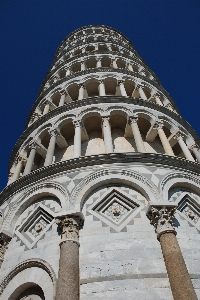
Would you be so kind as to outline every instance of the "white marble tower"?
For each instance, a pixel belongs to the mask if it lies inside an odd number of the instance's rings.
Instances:
[[[0,300],[23,300],[80,300],[114,299],[123,300],[157,300],[161,299],[192,300],[200,298],[200,191],[199,168],[200,164],[199,139],[192,127],[181,117],[173,100],[163,88],[159,80],[136,51],[130,41],[121,32],[106,26],[86,26],[75,31],[65,38],[59,47],[29,115],[26,128],[17,142],[12,152],[9,164],[9,175],[8,184],[0,194]]]

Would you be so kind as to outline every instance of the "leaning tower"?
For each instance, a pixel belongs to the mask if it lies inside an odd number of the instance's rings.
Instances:
[[[200,141],[192,127],[181,117],[173,100],[165,90],[156,76],[137,52],[129,40],[120,32],[107,26],[86,26],[75,31],[65,38],[57,50],[54,60],[41,87],[27,120],[26,128],[15,145],[10,158],[8,184],[0,194],[0,262],[1,266],[0,279],[0,299],[20,300],[24,299],[43,300],[91,300],[104,299],[135,300],[162,299],[189,300],[200,299],[200,187],[199,172],[200,154],[199,149]]]

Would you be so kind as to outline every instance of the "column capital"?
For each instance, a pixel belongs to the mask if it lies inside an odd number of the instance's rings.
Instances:
[[[82,120],[80,119],[74,119],[73,122],[74,126],[77,127],[82,127]]]
[[[157,120],[153,126],[153,128],[159,130],[157,129],[162,129],[164,125],[163,124],[163,120],[159,120],[161,119]]]
[[[71,214],[59,217],[57,217],[56,222],[57,224],[60,228],[62,232],[62,237],[61,244],[67,241],[75,242],[75,243],[79,244],[79,231],[82,227],[84,222],[84,218],[82,214],[80,213],[73,213]]]
[[[156,203],[150,203],[147,212],[147,216],[150,220],[150,224],[154,226],[156,230],[158,240],[163,233],[171,232],[175,234],[176,234],[176,232],[174,228],[174,216],[176,209],[177,205],[176,203],[164,202]]]
[[[85,87],[84,83],[81,83],[79,84],[78,85],[80,89],[81,87],[85,89]]]
[[[2,262],[4,258],[5,253],[8,247],[9,242],[11,241],[11,237],[2,232],[0,234],[0,261]]]
[[[184,135],[180,132],[178,131],[174,136],[174,138],[178,139],[176,140],[184,139]]]
[[[37,144],[35,140],[32,140],[29,144],[30,149],[35,149],[36,151]]]
[[[51,137],[54,136],[59,136],[59,132],[58,132],[57,128],[51,128],[53,129],[49,129],[49,131],[48,131]]]
[[[66,91],[65,90],[61,90],[58,92],[62,95],[66,95]]]
[[[102,116],[102,123],[107,122],[111,121],[110,120],[110,116],[108,115],[104,115],[106,116]]]
[[[197,149],[195,150],[199,150],[199,149],[198,145],[194,144],[193,144],[187,148],[189,148],[189,149],[193,151],[193,150]]]
[[[125,80],[119,80],[118,83],[118,85],[123,84],[124,84]]]
[[[129,119],[130,123],[132,124],[133,123],[137,123],[138,119],[138,115],[132,115],[134,116],[130,116]]]

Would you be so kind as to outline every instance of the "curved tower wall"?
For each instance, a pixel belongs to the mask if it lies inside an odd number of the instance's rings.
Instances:
[[[151,208],[163,207],[176,208],[174,227],[177,233],[177,239],[191,279],[198,295],[200,264],[198,234],[200,227],[200,182],[198,177],[200,160],[199,139],[192,127],[181,117],[173,100],[162,86],[158,78],[139,55],[126,37],[115,29],[105,26],[86,26],[75,31],[64,40],[59,47],[29,115],[26,128],[14,147],[10,159],[8,185],[0,194],[1,214],[1,299],[19,299],[32,295],[33,299],[62,299],[59,284],[63,276],[68,276],[78,269],[67,265],[67,261],[74,261],[77,267],[77,256],[80,264],[80,299],[109,299],[113,297],[121,299],[173,299],[174,291],[162,252],[158,227],[152,220]],[[71,246],[62,251],[69,241],[80,243],[79,254],[64,259],[63,253],[68,253]],[[80,237],[74,235],[69,239],[70,233],[63,222],[63,216],[69,216]],[[59,271],[59,260],[62,264],[68,266],[69,270]],[[75,293],[71,288],[65,287],[68,293]],[[76,254],[77,248],[70,251]]]

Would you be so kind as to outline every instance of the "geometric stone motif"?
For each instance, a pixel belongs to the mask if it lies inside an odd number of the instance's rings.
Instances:
[[[118,201],[115,201],[112,203],[106,208],[101,212],[105,214],[105,215],[116,223],[118,223],[123,217],[125,215],[130,211],[130,209],[125,207],[125,206],[120,204]]]
[[[197,226],[200,227],[200,206],[191,198],[187,196],[186,195],[179,203],[177,209],[182,213],[192,222]]]
[[[117,231],[121,231],[145,205],[137,201],[138,200],[127,194],[115,186],[114,188],[111,188],[106,192],[91,205],[87,209],[87,211]]]
[[[55,221],[52,215],[48,212],[46,207],[44,205],[40,204],[29,216],[21,225],[16,231],[16,234],[21,240],[29,249],[33,247],[36,243],[44,234],[50,227],[53,223]]]

